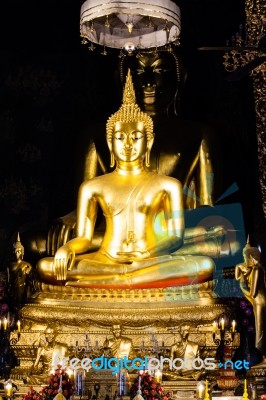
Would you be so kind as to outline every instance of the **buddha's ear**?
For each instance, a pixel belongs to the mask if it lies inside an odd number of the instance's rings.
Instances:
[[[107,139],[107,143],[110,153],[110,168],[113,168],[115,165],[115,160],[113,150],[112,141]]]
[[[150,152],[154,142],[154,136],[152,135],[150,135],[149,139],[147,141],[147,148],[149,151]]]
[[[147,142],[147,150],[145,156],[145,166],[148,167],[150,166],[150,154],[151,150],[154,140],[154,139],[152,136]]]

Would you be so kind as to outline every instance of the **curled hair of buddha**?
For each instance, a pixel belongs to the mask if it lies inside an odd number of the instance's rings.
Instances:
[[[147,114],[141,111],[140,107],[136,103],[136,98],[134,89],[131,74],[129,69],[123,93],[123,100],[122,105],[119,110],[115,113],[111,115],[107,122],[106,128],[107,138],[108,141],[111,141],[113,134],[114,126],[116,122],[139,122],[139,121],[144,123],[147,140],[151,140],[153,137],[153,122],[151,117]]]

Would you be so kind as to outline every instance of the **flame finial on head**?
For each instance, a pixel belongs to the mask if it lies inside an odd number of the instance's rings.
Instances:
[[[152,119],[148,114],[144,113],[136,103],[136,97],[131,74],[129,69],[124,87],[122,104],[118,111],[112,115],[110,117],[107,122],[106,130],[107,132],[107,140],[111,141],[113,133],[114,126],[116,122],[123,122],[127,123],[132,122],[136,122],[140,121],[144,123],[147,137],[148,140],[153,138],[153,123]]]
[[[123,94],[123,105],[134,105],[136,101],[135,91],[133,85],[133,83],[131,73],[129,68],[128,71],[128,75],[127,73],[126,81]]]

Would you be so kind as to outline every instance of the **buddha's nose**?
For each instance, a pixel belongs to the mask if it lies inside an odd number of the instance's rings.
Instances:
[[[141,85],[145,88],[154,88],[156,85],[155,78],[154,80],[154,75],[152,71],[147,71],[145,74],[143,81],[143,85]]]
[[[126,135],[126,136],[124,140],[124,147],[127,148],[131,148],[133,143],[131,135]]]

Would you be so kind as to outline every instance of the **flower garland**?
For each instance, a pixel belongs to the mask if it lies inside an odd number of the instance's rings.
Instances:
[[[31,386],[27,394],[22,397],[22,400],[53,400],[58,393],[61,382],[62,394],[67,400],[71,397],[74,392],[74,383],[65,370],[61,370],[59,365],[55,371],[55,373],[50,375],[48,381],[48,385],[44,387],[38,392]]]
[[[164,389],[159,382],[157,382],[155,378],[147,373],[147,372],[144,373],[139,375],[139,377],[135,379],[134,383],[133,384],[130,389],[130,398],[133,399],[137,394],[137,392],[139,388],[139,378],[141,378],[140,382],[140,386],[142,397],[146,400],[168,400],[171,398],[171,394],[168,391],[166,394]]]
[[[47,400],[51,400],[58,394],[58,390],[60,385],[60,381],[61,381],[62,391],[63,396],[67,399],[69,399],[73,393],[74,391],[74,383],[65,370],[61,370],[59,366],[55,371],[55,373],[50,375],[47,386],[43,388],[40,392],[42,396],[43,399]]]
[[[30,386],[29,389],[28,393],[23,396],[22,399],[23,400],[41,400],[43,399],[42,395],[33,388],[33,386]]]

